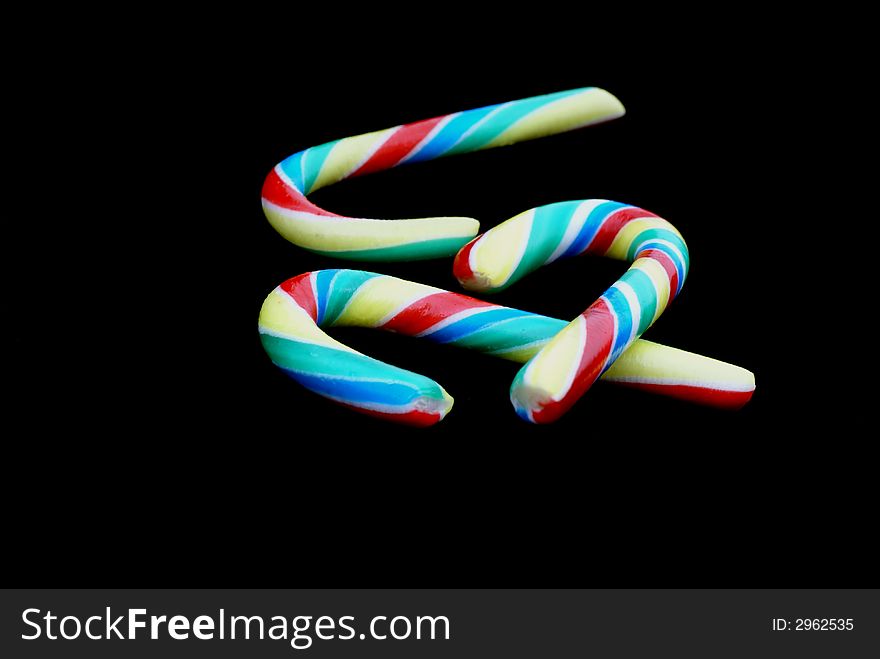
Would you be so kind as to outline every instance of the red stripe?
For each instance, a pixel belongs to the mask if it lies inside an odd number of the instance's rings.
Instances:
[[[755,390],[743,392],[719,390],[696,386],[629,382],[614,382],[614,384],[620,385],[695,403],[721,408],[734,410],[740,408],[750,400]]]
[[[610,247],[618,233],[626,224],[635,219],[647,217],[659,217],[648,211],[635,207],[626,207],[611,214],[606,220],[594,238],[586,251],[592,254],[599,255],[604,255]]]
[[[395,166],[419,144],[444,117],[442,116],[405,125],[398,128],[360,168],[353,172],[350,176],[357,176],[387,169]]]
[[[484,302],[460,294],[447,292],[440,292],[428,296],[417,301],[397,314],[384,324],[380,328],[410,336],[418,334],[430,328],[437,323],[454,314],[466,310],[476,308],[490,308],[498,306]]]
[[[658,249],[649,249],[639,253],[635,258],[640,258],[644,257],[653,259],[661,265],[667,274],[670,284],[670,292],[667,304],[673,300],[676,294],[678,287],[678,274],[675,265],[670,256],[663,251]]]
[[[601,298],[595,302],[582,314],[586,322],[586,344],[572,385],[568,393],[559,401],[550,401],[539,410],[533,413],[533,419],[538,423],[549,423],[559,418],[577,402],[598,378],[612,349],[614,334],[614,320],[612,311],[604,300]]]
[[[317,309],[310,278],[311,273],[306,273],[290,279],[281,284],[279,287],[292,297],[297,303],[301,307],[316,321],[317,317]]]
[[[483,234],[481,234],[461,248],[454,258],[453,269],[453,274],[460,283],[464,284],[472,280],[474,274],[470,266],[469,259],[472,249],[476,242],[481,238]]]
[[[383,412],[364,408],[349,404],[339,402],[340,405],[347,408],[364,414],[373,417],[402,424],[419,427],[427,427],[436,424],[440,419],[440,413],[429,413],[415,410],[405,413],[399,414]]]
[[[308,212],[317,215],[329,217],[344,217],[320,208],[308,200],[300,191],[284,182],[273,168],[266,178],[262,190],[262,198],[278,206],[291,210]]]

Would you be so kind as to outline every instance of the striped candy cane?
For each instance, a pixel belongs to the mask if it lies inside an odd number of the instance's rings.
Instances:
[[[452,114],[362,135],[345,138],[301,151],[280,162],[267,176],[262,191],[264,213],[274,228],[289,241],[311,251],[339,258],[369,261],[393,261],[425,259],[450,256],[477,234],[480,226],[476,219],[462,217],[440,217],[389,221],[343,217],[320,208],[305,198],[309,193],[344,179],[386,169],[410,162],[419,162],[456,154],[497,147],[564,132],[622,116],[625,108],[614,96],[600,88],[583,88],[524,99]]]
[[[454,273],[465,288],[489,292],[502,290],[535,269],[556,260],[587,253],[633,262],[628,271],[582,314],[561,331],[519,371],[511,388],[511,399],[518,414],[523,418],[536,423],[550,422],[562,415],[660,315],[681,289],[687,274],[689,259],[687,247],[679,232],[669,222],[644,209],[606,200],[587,200],[552,204],[527,211],[499,225],[465,246],[455,258]]]
[[[453,400],[439,384],[424,376],[370,358],[329,337],[321,328],[352,326],[376,328],[467,348],[521,363],[528,361],[567,325],[564,321],[501,306],[444,290],[388,276],[356,270],[321,270],[300,275],[281,284],[266,299],[260,313],[259,327],[262,343],[273,362],[307,389],[363,413],[399,422],[426,427],[442,419],[452,406]],[[627,350],[604,375],[605,380],[640,387],[634,376],[649,382],[668,381],[691,382],[686,386],[648,386],[648,390],[720,407],[738,407],[746,402],[755,386],[752,374],[742,368],[666,346],[640,340]]]

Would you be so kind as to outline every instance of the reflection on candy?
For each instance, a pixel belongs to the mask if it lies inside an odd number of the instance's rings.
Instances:
[[[544,264],[583,253],[589,253],[632,262],[628,271],[582,314],[562,330],[519,371],[511,388],[511,400],[521,418],[537,423],[551,422],[563,414],[659,316],[681,289],[688,270],[688,250],[680,234],[670,223],[647,211],[632,206],[605,200],[586,200],[552,204],[527,211],[499,225],[465,246],[456,257],[453,270],[462,285],[473,290],[499,291]]]
[[[268,296],[261,309],[259,327],[263,345],[273,362],[305,387],[321,395],[365,413],[404,423],[426,426],[440,421],[452,406],[452,398],[434,380],[365,356],[326,335],[320,327],[354,326],[376,328],[468,348],[521,363],[530,359],[554,336],[566,327],[565,321],[491,304],[463,295],[393,277],[355,270],[322,270],[300,275],[281,284]],[[747,401],[754,388],[753,374],[739,367],[639,339],[604,375],[605,380],[718,407],[738,407]]]
[[[272,226],[288,240],[308,250],[345,259],[379,261],[413,260],[451,256],[478,232],[479,224],[476,219],[460,217],[436,217],[393,221],[343,217],[319,208],[305,197],[311,192],[346,178],[390,168],[408,162],[415,162],[506,145],[559,133],[615,118],[624,114],[624,107],[613,95],[599,88],[583,88],[520,100],[452,114],[331,142],[294,154],[277,165],[268,175],[262,190],[263,209]]]

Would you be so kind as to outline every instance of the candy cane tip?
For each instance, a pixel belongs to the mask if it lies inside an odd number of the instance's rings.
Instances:
[[[467,290],[477,292],[490,292],[494,289],[491,278],[480,271],[474,271],[463,277],[459,277],[458,280],[462,287]]]
[[[441,389],[442,397],[438,398],[433,396],[422,396],[413,401],[413,410],[434,420],[432,422],[424,425],[432,425],[442,420],[449,412],[453,406],[455,400],[446,391]]]
[[[543,424],[552,422],[559,418],[564,410],[559,409],[554,400],[551,393],[542,388],[523,384],[514,384],[510,392],[510,399],[518,415],[523,419],[535,424]]]

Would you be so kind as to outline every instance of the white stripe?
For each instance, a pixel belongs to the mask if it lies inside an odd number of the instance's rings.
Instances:
[[[645,384],[652,384],[670,386],[690,386],[722,391],[739,392],[749,392],[755,390],[755,385],[743,384],[733,384],[721,381],[697,380],[691,380],[671,378],[655,378],[644,376],[610,376],[606,374],[603,379],[610,382]]]
[[[407,155],[398,162],[396,166],[405,163],[421,151],[450,121],[461,114],[461,112],[457,112],[443,118]]]
[[[352,293],[346,301],[343,307],[337,315],[337,319],[343,317],[353,302],[358,296],[363,287],[368,283],[375,280],[377,278],[372,278],[361,283]],[[379,277],[385,277],[387,276],[381,275]]]
[[[337,271],[332,277],[327,288],[327,299],[324,304],[325,312],[326,314],[327,304],[332,296],[334,286],[336,279],[339,275],[341,271]],[[327,318],[322,318],[323,323]],[[317,296],[316,299],[317,301]]]
[[[432,287],[424,287],[432,289],[428,291],[420,291],[412,296],[411,298],[400,303],[400,305],[383,317],[374,327],[379,327],[385,324],[409,306],[425,298],[435,294],[438,292],[445,292],[440,289],[435,289]]]
[[[460,135],[458,139],[448,148],[446,152],[451,150],[472,134],[482,125],[499,112],[515,103],[512,100],[511,102],[507,102],[500,105],[488,113]]]
[[[321,392],[321,396],[336,402],[354,406],[358,408],[390,414],[405,414],[412,411],[419,411],[430,413],[439,414],[442,419],[448,411],[439,409],[450,406],[450,402],[445,398],[436,399],[423,395],[413,399],[409,404],[394,405],[370,402],[355,401]],[[366,382],[374,382],[378,384],[392,384],[405,386],[412,390],[418,391],[417,387],[412,383],[393,380],[384,380],[372,378],[363,378],[340,376],[326,376],[335,380]],[[283,367],[286,371],[313,377],[316,374],[289,368]]]
[[[572,215],[563,237],[560,243],[550,256],[545,260],[544,265],[548,264],[558,259],[572,244],[583,227],[589,214],[599,205],[603,203],[607,203],[607,200],[597,199],[590,199],[582,202],[576,209]]]
[[[302,192],[287,175],[284,171],[279,164],[275,166],[275,172],[282,181],[289,186],[301,193]]]
[[[403,126],[396,126],[387,130],[387,134],[383,139],[379,139],[372,145],[363,158],[359,161],[343,175],[337,180],[342,180],[348,177],[362,166]]]
[[[480,236],[473,245],[469,253],[468,258],[468,265],[472,273],[476,274],[478,271],[478,267],[475,261],[476,253],[479,247],[484,240],[488,232]]]
[[[389,414],[404,414],[414,411],[420,411],[428,413],[439,414],[442,421],[448,411],[442,411],[436,408],[440,405],[448,405],[447,399],[434,399],[423,395],[416,398],[409,404],[393,405],[370,402],[353,401],[323,393],[320,393],[321,396],[339,403],[353,406],[357,408]],[[431,406],[424,403],[420,406],[418,401],[431,401]]]
[[[393,379],[387,379],[375,377],[352,376],[352,375],[327,374],[325,377],[329,379],[351,382],[373,382],[383,384],[403,385],[417,390],[417,386],[412,383]],[[314,376],[315,373],[292,368],[284,367],[289,371],[305,375]],[[367,356],[371,360],[381,363],[384,366],[390,366],[390,365],[375,359]],[[410,371],[405,372],[412,373]]]
[[[309,272],[309,277],[311,288],[313,295],[313,300],[315,301],[316,311],[317,316],[319,306],[318,303],[317,279],[317,275],[316,271]]]

